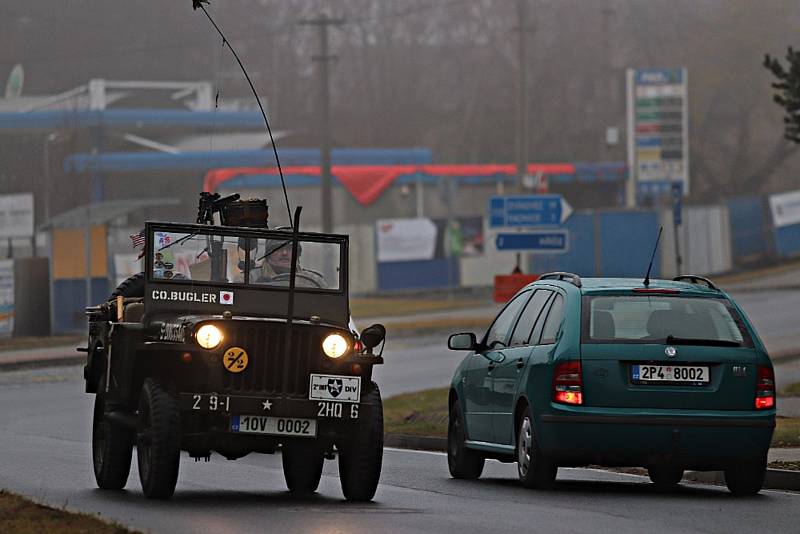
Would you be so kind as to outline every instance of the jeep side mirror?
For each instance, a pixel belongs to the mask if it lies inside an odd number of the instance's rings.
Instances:
[[[460,333],[451,335],[448,340],[448,348],[451,350],[476,350],[477,346],[477,341],[474,333]]]
[[[386,334],[386,330],[384,326],[376,323],[364,329],[360,335],[360,339],[366,349],[370,351],[384,341]]]

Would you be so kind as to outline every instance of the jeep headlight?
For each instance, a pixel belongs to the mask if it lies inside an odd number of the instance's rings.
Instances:
[[[323,340],[322,345],[323,350],[327,356],[335,359],[340,357],[346,353],[348,349],[348,343],[344,337],[338,334],[330,334]]]
[[[212,349],[218,346],[221,342],[223,338],[222,332],[215,326],[207,323],[198,329],[195,335],[197,341],[200,346],[206,349]]]

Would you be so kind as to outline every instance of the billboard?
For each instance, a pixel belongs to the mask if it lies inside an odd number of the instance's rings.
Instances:
[[[772,213],[773,223],[776,228],[800,224],[800,191],[785,192],[787,193],[774,194],[769,196],[769,203]]]
[[[34,232],[34,206],[32,193],[23,193],[19,194],[0,195],[0,238],[29,238],[33,236]]]
[[[437,241],[437,227],[429,218],[414,218],[412,219],[385,219],[376,221],[377,249],[377,262],[388,262],[426,260],[434,259]]]
[[[629,189],[628,205],[632,205],[634,191],[652,194],[669,193],[673,182],[681,183],[684,196],[689,193],[688,95],[688,74],[686,68],[674,68],[660,69],[651,68],[647,69],[627,69],[628,155],[629,168],[635,189]]]

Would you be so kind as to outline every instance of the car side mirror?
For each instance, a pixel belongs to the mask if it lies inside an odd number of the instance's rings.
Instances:
[[[451,335],[448,340],[448,348],[451,350],[476,350],[477,346],[477,341],[474,333],[460,333]]]
[[[360,335],[360,340],[368,351],[370,351],[381,343],[385,339],[386,333],[385,327],[381,324],[376,323],[364,329]]]

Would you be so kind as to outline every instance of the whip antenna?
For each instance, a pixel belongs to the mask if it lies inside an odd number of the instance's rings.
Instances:
[[[649,287],[650,283],[650,275],[655,255],[658,249],[658,246],[663,229],[663,227],[660,227],[656,242],[653,250],[651,258],[643,284],[645,287]]]
[[[227,46],[236,60],[242,71],[253,93],[265,123],[269,136],[278,168],[290,225],[293,226],[293,220],[283,173],[273,135],[265,112],[256,90],[243,64],[238,55],[219,27],[202,4],[209,4],[209,0],[192,0],[192,6],[194,10],[201,9],[223,40],[223,47]]]

